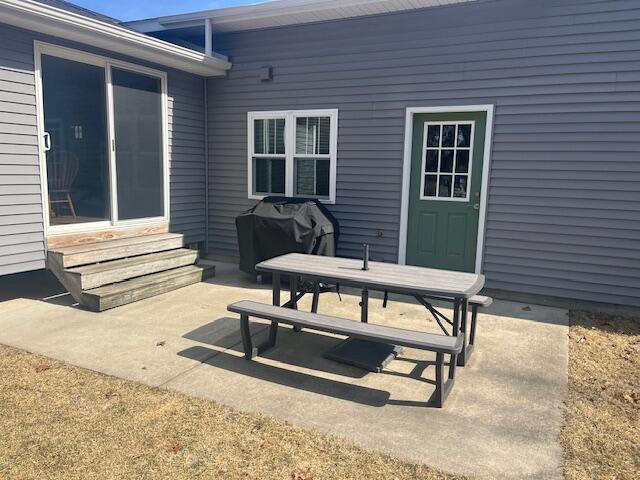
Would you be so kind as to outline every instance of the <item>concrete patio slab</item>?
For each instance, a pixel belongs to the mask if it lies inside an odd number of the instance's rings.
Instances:
[[[468,366],[458,370],[456,384],[443,410],[424,406],[433,389],[433,354],[408,349],[381,374],[373,374],[324,359],[322,354],[342,339],[335,336],[281,328],[277,347],[250,363],[243,359],[238,319],[226,312],[226,304],[243,299],[270,302],[270,289],[256,285],[233,265],[218,264],[218,276],[204,283],[98,314],[77,308],[50,275],[42,272],[0,278],[0,343],[37,353],[111,375],[210,399],[242,410],[260,412],[348,439],[354,443],[447,471],[482,478],[561,478],[562,452],[558,441],[567,380],[567,314],[563,309],[498,301],[479,318],[478,346]],[[424,308],[401,297],[392,297],[388,309],[382,309],[379,297],[372,298],[369,321],[399,327],[439,331]],[[340,302],[335,292],[321,295],[320,312],[358,320],[358,296],[346,293]],[[253,325],[256,337],[266,334],[266,325],[256,321]],[[300,308],[310,308],[306,298]]]

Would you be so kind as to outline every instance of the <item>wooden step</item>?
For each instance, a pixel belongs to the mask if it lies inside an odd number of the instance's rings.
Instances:
[[[176,249],[95,264],[86,265],[65,270],[64,272],[79,290],[87,290],[114,283],[142,276],[193,264],[198,260],[198,251],[189,249],[182,248]]]
[[[183,234],[164,233],[162,234],[146,235],[127,238],[122,238],[60,248],[49,250],[48,254],[50,262],[54,263],[62,268],[67,268],[101,262],[175,249],[183,247]]]
[[[114,284],[96,288],[82,292],[82,304],[94,311],[101,311],[134,302],[151,297],[193,284],[215,275],[215,266],[209,265],[191,265],[140,277]]]

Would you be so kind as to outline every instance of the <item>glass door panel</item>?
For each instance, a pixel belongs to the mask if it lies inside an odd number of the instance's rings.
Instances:
[[[117,186],[117,198],[118,220],[129,220],[164,216],[164,174],[163,163],[162,98],[161,79],[119,68],[112,67],[111,74],[113,93],[113,111],[115,138],[115,155]]]
[[[52,226],[104,221],[110,219],[109,163],[105,76],[105,68],[47,55],[42,55],[41,61],[45,139],[48,190],[49,222]]]

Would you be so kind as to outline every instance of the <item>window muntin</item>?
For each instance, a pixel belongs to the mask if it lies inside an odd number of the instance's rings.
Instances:
[[[421,177],[420,200],[468,201],[470,184],[472,153],[475,122],[425,122],[423,155]]]
[[[337,149],[337,110],[318,110],[314,111],[262,112],[249,113],[249,147],[250,159],[249,198],[260,198],[271,194],[315,198],[331,203],[335,202],[335,180]]]

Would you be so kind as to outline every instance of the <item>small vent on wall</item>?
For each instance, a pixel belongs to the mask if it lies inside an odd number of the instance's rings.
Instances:
[[[265,66],[260,69],[260,81],[263,82],[268,82],[272,80],[273,78],[273,70],[271,66]]]

